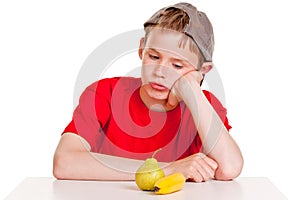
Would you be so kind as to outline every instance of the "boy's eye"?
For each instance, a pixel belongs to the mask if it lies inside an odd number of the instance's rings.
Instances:
[[[174,64],[173,65],[174,67],[178,69],[182,69],[184,67],[182,65]]]
[[[149,57],[154,60],[160,59],[159,58],[159,56],[153,54],[149,54]]]

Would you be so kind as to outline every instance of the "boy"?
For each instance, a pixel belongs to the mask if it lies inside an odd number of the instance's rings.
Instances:
[[[223,180],[231,180],[240,174],[243,164],[243,159],[238,146],[228,132],[230,128],[226,115],[226,110],[217,99],[210,93],[201,89],[201,83],[205,74],[209,72],[212,67],[212,57],[214,42],[212,26],[204,13],[200,12],[193,6],[187,3],[181,3],[161,9],[156,13],[144,24],[145,32],[145,37],[141,39],[138,53],[142,61],[142,69],[141,78],[121,77],[109,78],[98,81],[89,86],[82,94],[78,105],[74,112],[72,121],[66,128],[62,136],[55,153],[53,170],[55,178],[62,179],[116,180],[134,180],[134,172],[143,160],[150,157],[158,149],[162,150],[154,156],[161,164],[166,175],[176,172],[182,172],[188,180],[200,182],[212,179]],[[126,165],[126,170],[120,169]]]

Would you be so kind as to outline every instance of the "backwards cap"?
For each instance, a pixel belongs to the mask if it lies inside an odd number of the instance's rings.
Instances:
[[[214,38],[213,29],[211,24],[208,18],[205,13],[197,10],[197,8],[192,5],[188,3],[179,3],[174,5],[163,8],[156,12],[149,20],[144,23],[144,27],[145,27],[149,24],[156,24],[155,19],[157,19],[161,14],[163,12],[169,8],[177,8],[182,10],[186,12],[186,13],[189,17],[189,22],[186,26],[183,31],[186,35],[193,39],[196,44],[198,47],[204,58],[205,62],[211,62],[212,60],[213,51],[214,47]]]

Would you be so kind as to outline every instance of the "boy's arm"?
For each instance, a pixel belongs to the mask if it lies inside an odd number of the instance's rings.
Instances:
[[[54,155],[53,166],[53,172],[54,176],[58,179],[90,180],[134,180],[135,176],[134,171],[144,162],[139,160],[133,160],[129,159],[103,155],[89,152],[80,138],[75,134],[70,133],[62,135]],[[117,167],[112,166],[119,166]]]
[[[203,145],[203,153],[214,160],[218,166],[215,171],[214,178],[221,180],[229,180],[237,177],[240,173],[242,169],[243,164],[243,160],[241,152],[237,144],[229,134],[226,128],[213,108],[205,96],[199,84],[199,80],[201,80],[201,76],[197,70],[186,75],[178,80],[174,87],[176,97],[180,100],[183,100],[189,109],[192,115],[199,134],[201,140]]]
[[[72,133],[66,133],[62,135],[60,141],[54,154],[53,165],[53,174],[57,179],[72,180],[135,180],[135,173],[138,168],[144,163],[144,160],[138,160],[125,158],[90,152],[88,143],[82,138],[76,134]],[[172,167],[174,163],[159,162],[159,166],[164,169],[165,174],[167,175],[174,172],[169,170],[170,165]],[[184,173],[185,167],[182,167],[182,169],[177,168],[180,172]]]
[[[207,155],[218,163],[218,167],[215,172],[215,178],[222,180],[228,180],[236,178],[240,174],[242,169],[243,161],[242,155],[238,146],[232,137],[231,137],[223,123],[207,99],[199,86],[194,85],[192,90],[200,95],[195,95],[195,99],[191,99],[187,100],[187,103],[192,115],[200,137],[203,144],[203,153]]]
[[[53,174],[57,179],[74,180],[134,180],[136,170],[142,165],[144,161],[124,158],[89,152],[88,147],[82,139],[78,135],[71,133],[65,133],[61,138],[54,155],[53,166]],[[213,160],[201,154],[196,154],[187,158],[169,163],[159,162],[159,166],[163,169],[166,175],[175,172],[182,172],[186,177],[198,182],[209,180],[210,178],[214,177],[214,171],[218,165]],[[200,162],[203,169],[202,175],[194,175],[188,174],[187,168],[188,169],[196,163]]]

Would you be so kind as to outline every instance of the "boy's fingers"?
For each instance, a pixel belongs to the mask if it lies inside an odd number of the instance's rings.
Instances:
[[[206,161],[214,171],[215,170],[219,167],[218,166],[217,162],[216,162],[208,157],[205,159]]]
[[[218,168],[218,164],[217,162],[206,155],[202,153],[199,153],[198,156],[200,156],[204,161],[205,159],[205,162],[212,168],[210,169],[216,170]]]
[[[172,88],[169,94],[168,99],[168,103],[167,101],[168,105],[173,106],[177,105],[178,101],[179,102],[177,98],[175,93],[174,88]]]
[[[170,106],[174,106],[176,105],[182,100],[181,97],[176,94],[175,88],[178,87],[178,84],[187,84],[187,83],[190,78],[195,79],[195,75],[193,75],[193,73],[197,73],[198,75],[198,71],[194,69],[192,70],[191,70],[182,75],[174,82],[169,94],[168,99],[167,105],[168,104]],[[197,78],[199,76],[196,76],[196,80]]]

